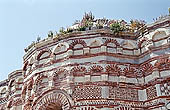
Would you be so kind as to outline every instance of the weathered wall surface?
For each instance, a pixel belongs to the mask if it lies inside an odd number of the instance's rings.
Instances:
[[[61,40],[54,38],[49,38],[44,41],[38,43],[30,49],[28,51],[25,55],[23,69],[15,71],[10,74],[8,79],[0,83],[0,110],[60,110],[59,108],[66,110],[141,110],[165,110],[169,107],[170,99],[170,57],[169,55],[170,51],[169,47],[170,31],[169,24],[162,25],[160,21],[157,29],[152,29],[147,35],[135,39],[131,39],[124,37],[120,37],[112,36],[109,34],[107,29],[97,30],[91,30],[70,36]],[[170,18],[168,18],[166,22],[170,23]],[[155,26],[153,24],[150,28]]]

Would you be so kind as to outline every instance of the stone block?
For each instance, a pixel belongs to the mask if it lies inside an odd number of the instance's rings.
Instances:
[[[85,54],[89,53],[90,49],[88,48],[83,48],[84,52],[84,54]]]
[[[108,75],[106,74],[102,74],[101,76],[101,80],[104,81],[108,81]]]

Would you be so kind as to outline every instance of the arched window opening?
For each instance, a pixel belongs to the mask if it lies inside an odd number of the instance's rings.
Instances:
[[[89,46],[90,48],[90,53],[93,54],[98,53],[102,50],[100,48],[101,44],[99,40],[95,40],[91,42]]]
[[[46,51],[43,52],[39,55],[37,59],[39,62],[39,64],[43,64],[47,62],[49,57],[50,57],[50,53]]]
[[[110,43],[107,44],[107,52],[112,53],[116,53],[116,44],[110,42]]]
[[[54,56],[53,56],[55,60],[60,59],[61,59],[67,56],[67,52],[66,52],[68,48],[68,47],[65,43],[62,43],[58,44],[55,48],[54,46],[53,53]]]
[[[0,96],[3,97],[5,96],[6,92],[6,88],[3,88],[0,93]]]
[[[136,46],[132,43],[134,42],[126,41],[125,41],[122,46],[123,48],[123,54],[129,55],[133,55],[134,54],[133,50],[134,50]]]
[[[38,95],[42,93],[47,87],[48,89],[48,77],[46,76],[41,76],[43,77],[39,77],[36,82],[34,92],[35,90],[36,95]]]
[[[76,44],[73,48],[74,55],[83,55],[83,45],[81,44]]]
[[[67,70],[63,69],[61,69],[57,70],[55,73],[54,71],[53,78],[53,82],[55,83],[53,83],[55,87],[63,86],[65,84],[66,78],[68,74]]]
[[[62,44],[58,44],[60,45],[57,45],[53,52],[54,54],[58,54],[67,50],[67,49],[66,45]]]
[[[166,36],[167,38],[166,32],[164,31],[159,31],[155,33],[152,38],[154,46],[157,47],[167,43]]]
[[[15,89],[15,81],[13,79],[10,83],[9,87],[10,91],[10,95],[12,95],[14,93]]]
[[[57,103],[52,103],[48,104],[48,106],[46,108],[46,110],[63,110],[61,104]]]
[[[23,78],[19,78],[17,82],[16,88],[22,88],[23,83],[24,79]]]

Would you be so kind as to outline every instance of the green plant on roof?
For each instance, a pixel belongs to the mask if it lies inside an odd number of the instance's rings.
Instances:
[[[69,28],[67,28],[66,32],[68,33],[72,33],[73,31],[73,29]]]
[[[64,27],[61,27],[59,31],[61,34],[65,34]]]
[[[114,34],[119,34],[121,32],[126,30],[125,26],[119,22],[115,22],[111,24],[110,23],[110,28]]]
[[[64,27],[61,27],[59,31],[61,35],[62,34],[72,33],[73,31],[73,29],[69,28],[68,27],[65,31]]]
[[[85,31],[86,29],[86,27],[84,26],[80,26],[76,29],[79,31]]]

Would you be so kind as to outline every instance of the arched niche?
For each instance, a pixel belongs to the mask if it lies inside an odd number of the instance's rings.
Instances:
[[[11,94],[14,92],[11,92],[15,90],[15,85],[16,81],[15,80],[11,80],[9,84],[9,89]]]
[[[39,66],[41,64],[47,63],[51,55],[51,50],[47,49],[40,51],[37,57],[38,62]]]
[[[80,39],[76,39],[78,40],[74,40],[70,45],[71,50],[72,49],[85,48],[87,47],[87,45],[85,41]]]
[[[153,41],[156,41],[162,39],[166,37],[166,32],[164,31],[158,31],[156,32],[155,32],[152,38]]]
[[[83,45],[79,43],[80,44],[75,44],[72,50],[73,50],[73,55],[83,55],[84,53],[83,48],[85,47]]]
[[[49,82],[48,76],[42,75],[40,75],[40,77],[39,75],[35,81],[34,86],[34,91],[36,94],[36,96],[42,94],[40,93],[44,92],[44,90],[46,90],[48,88]]]
[[[119,47],[120,46],[116,39],[107,39],[104,44],[104,46],[108,47],[107,48],[107,52],[110,53],[116,53],[117,47]]]
[[[60,68],[55,71],[54,72],[52,76],[53,78],[53,85],[56,87],[61,87],[65,85],[61,85],[61,83],[67,80],[68,71],[66,69]]]
[[[67,51],[67,50],[69,47],[69,46],[65,41],[64,43],[60,43],[55,46],[52,52],[54,54],[56,54]]]
[[[60,59],[67,56],[67,51],[69,47],[68,43],[64,42],[65,43],[60,43],[55,46],[52,51],[54,59]]]
[[[137,47],[133,42],[129,41],[124,41],[122,44],[123,50],[123,54],[132,55],[134,54],[134,49]]]
[[[0,96],[3,96],[1,97],[5,96],[7,90],[5,86],[0,92]]]
[[[102,66],[98,65],[94,65],[90,67],[89,68],[89,72],[93,75],[97,74],[101,74],[104,70],[104,68]]]
[[[110,43],[107,44],[107,52],[110,53],[116,53],[116,49],[117,47],[115,43],[110,42]]]
[[[165,30],[156,30],[152,37],[152,40],[155,47],[157,47],[163,45],[167,43],[167,38],[166,40],[167,36],[167,32],[166,34]]]
[[[53,90],[49,90],[37,98],[38,99],[34,101],[33,104],[33,109],[31,110],[71,110],[72,105],[73,107],[73,103],[72,99],[66,92],[59,90],[51,89]]]
[[[25,64],[24,62],[23,71],[26,71],[28,68],[28,62],[29,64],[28,60]]]
[[[90,45],[88,45],[90,48],[90,52],[91,54],[95,54],[101,52],[101,48],[102,42],[100,39],[95,39],[91,40],[88,44]]]
[[[136,48],[136,46],[133,42],[129,41],[125,41],[123,42],[122,43],[122,47],[126,49],[132,49]]]
[[[35,66],[35,59],[33,55],[29,61],[29,69],[32,70]]]
[[[22,88],[23,83],[24,79],[22,78],[18,78],[17,80],[17,84],[16,87],[18,88]]]

